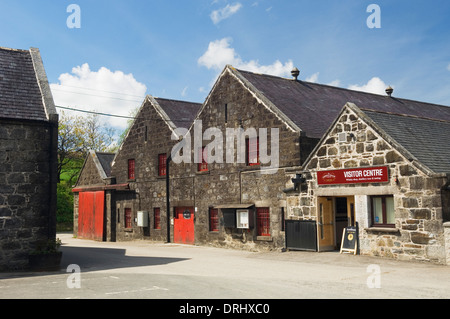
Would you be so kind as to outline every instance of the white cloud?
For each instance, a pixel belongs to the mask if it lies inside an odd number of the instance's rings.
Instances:
[[[214,24],[217,24],[223,20],[228,18],[235,14],[242,8],[242,4],[240,3],[236,3],[232,5],[229,4],[225,7],[221,9],[217,10],[215,10],[211,13],[210,17]]]
[[[450,71],[450,62],[447,67],[447,70]]]
[[[207,50],[198,60],[199,65],[207,67],[208,69],[212,69],[220,71],[228,64],[229,64],[236,68],[246,70],[251,72],[267,74],[278,76],[290,76],[290,73],[294,66],[292,61],[289,61],[284,64],[278,60],[270,65],[260,65],[257,60],[243,61],[241,57],[236,52],[234,48],[230,47],[231,38],[223,38],[223,39],[210,42]]]
[[[97,71],[92,71],[87,63],[80,66],[74,67],[71,73],[60,74],[59,83],[50,85],[56,105],[109,114],[129,116],[130,112],[141,105],[145,97],[147,89],[145,85],[137,81],[132,74],[125,74],[121,71],[112,71],[104,67],[101,68]],[[101,117],[110,125],[119,129],[124,129],[127,125],[127,120],[113,117]],[[85,113],[77,112],[73,114],[81,115]]]
[[[306,79],[307,83],[308,82],[316,83],[318,81],[319,73],[318,71],[317,73],[315,73],[309,77],[307,78]]]
[[[338,87],[340,84],[340,80],[337,79],[333,81],[327,84],[327,85],[332,86]]]
[[[349,89],[353,90],[360,91],[377,94],[381,95],[385,95],[385,91],[388,86],[381,79],[377,77],[373,77],[367,84],[361,86],[357,85],[351,85],[350,84]]]

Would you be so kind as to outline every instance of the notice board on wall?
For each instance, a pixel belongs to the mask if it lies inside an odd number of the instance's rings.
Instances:
[[[344,229],[341,244],[341,248],[340,253],[347,252],[351,252],[355,255],[357,254],[358,244],[359,239],[358,236],[358,227],[354,226],[350,227],[348,227]]]

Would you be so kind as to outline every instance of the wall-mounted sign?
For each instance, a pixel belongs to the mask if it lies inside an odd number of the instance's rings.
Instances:
[[[346,169],[342,170],[322,171],[318,171],[317,174],[318,184],[321,185],[354,184],[367,183],[384,183],[389,181],[388,172],[388,167],[364,167],[366,168]]]

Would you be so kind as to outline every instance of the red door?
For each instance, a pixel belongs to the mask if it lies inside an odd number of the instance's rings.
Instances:
[[[90,239],[99,241],[103,241],[104,229],[104,191],[97,192],[83,192],[79,193],[79,205],[78,228],[78,238]]]
[[[195,243],[194,222],[194,208],[190,207],[176,207],[175,209],[174,230],[174,243],[189,244],[193,245]]]

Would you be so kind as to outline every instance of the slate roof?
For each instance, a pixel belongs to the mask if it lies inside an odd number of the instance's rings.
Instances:
[[[423,118],[363,110],[363,112],[393,139],[410,153],[423,164],[436,173],[450,173],[450,145],[449,141],[450,121],[442,121]]]
[[[202,104],[190,102],[159,98],[155,98],[159,105],[164,111],[177,128],[189,128],[196,116]]]
[[[101,167],[105,173],[105,174],[107,177],[111,177],[111,171],[112,163],[115,157],[115,154],[113,153],[106,153],[96,152],[96,155],[100,163]]]
[[[450,107],[427,103],[368,93],[302,81],[254,73],[235,69],[243,77],[261,94],[271,102],[304,132],[310,137],[321,138],[347,102],[351,102],[364,109],[396,114],[410,115],[425,118],[450,121]]]
[[[35,120],[47,121],[47,117],[42,98],[30,51],[10,49],[6,48],[0,48],[0,118]]]

